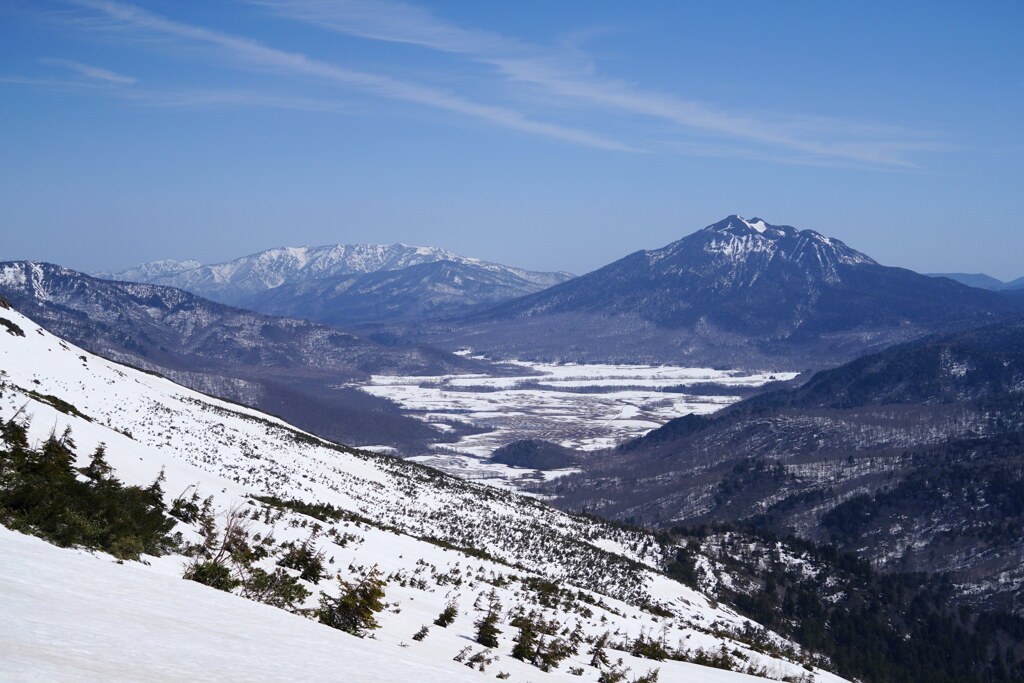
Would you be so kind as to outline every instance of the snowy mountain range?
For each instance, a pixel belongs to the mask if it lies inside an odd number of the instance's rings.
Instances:
[[[492,294],[483,298],[470,296],[465,303],[492,302],[503,296],[507,298],[536,291],[571,278],[569,273],[549,273],[528,271],[461,256],[438,247],[421,247],[399,243],[391,245],[362,244],[275,248],[222,263],[206,265],[193,261],[176,262],[167,260],[151,262],[120,271],[94,274],[105,279],[136,281],[176,287],[222,303],[237,305],[259,306],[259,294],[288,285],[298,285],[325,279],[401,270],[409,267],[441,262],[460,265],[477,276],[476,292],[487,278],[496,278],[500,283]],[[446,300],[458,301],[459,282],[451,281]],[[336,296],[345,285],[335,283],[331,286]],[[302,296],[302,288],[290,292],[289,297]]]
[[[409,338],[441,346],[456,346],[471,338],[474,349],[488,354],[573,360],[620,360],[634,362],[680,362],[799,368],[843,361],[869,350],[934,331],[982,324],[1022,310],[1019,305],[997,294],[968,287],[948,279],[932,278],[903,269],[883,266],[840,241],[815,232],[733,215],[657,250],[637,252],[590,273],[538,292],[468,314],[436,328],[409,330]]]
[[[330,677],[351,680],[479,680],[479,671],[513,680],[597,680],[607,670],[659,671],[657,680],[729,683],[753,679],[730,668],[773,678],[828,683],[842,679],[819,669],[798,647],[708,598],[702,590],[668,579],[663,568],[680,549],[643,531],[562,513],[535,500],[453,478],[421,466],[340,446],[299,430],[274,417],[192,391],[163,378],[100,358],[52,335],[0,301],[0,422],[25,426],[30,446],[66,432],[60,441],[84,454],[104,443],[107,461],[122,482],[146,486],[160,475],[168,509],[187,510],[177,504],[212,496],[211,532],[181,511],[177,527],[184,540],[214,539],[231,523],[233,545],[248,537],[262,549],[267,571],[281,568],[277,553],[300,546],[314,549],[330,573],[352,581],[372,570],[384,577],[385,600],[373,638],[361,639],[288,613],[178,579],[192,560],[176,553],[125,566],[0,529],[0,595],[6,610],[0,640],[6,673],[18,677],[80,677],[85,671],[100,678],[233,678],[246,671],[258,679],[323,677],[327,661],[338,667]],[[543,630],[538,647],[567,647],[546,671],[530,660],[509,656],[526,617]],[[315,577],[298,579],[308,587],[305,614],[315,614],[317,592],[336,594],[337,582]],[[708,586],[720,580],[725,567],[709,556],[693,557]],[[487,614],[498,627],[494,647],[476,643],[480,620]],[[681,655],[676,660],[655,656],[635,643],[662,643]],[[448,627],[429,625],[448,605],[455,611]],[[586,648],[606,648],[610,657],[597,664]],[[705,655],[718,669],[696,665]]]
[[[487,264],[448,260],[439,260],[397,269],[379,270],[368,273],[333,276],[278,286],[243,299],[239,302],[240,306],[265,313],[318,321],[342,327],[453,315],[471,307],[498,303],[530,293],[564,280],[563,274],[533,273]]]

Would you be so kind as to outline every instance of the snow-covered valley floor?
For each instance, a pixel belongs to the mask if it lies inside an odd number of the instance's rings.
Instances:
[[[479,432],[464,436],[454,443],[436,444],[429,453],[397,453],[463,478],[474,479],[501,486],[527,484],[541,477],[555,477],[572,470],[541,472],[486,462],[495,449],[518,439],[541,439],[584,451],[596,451],[644,434],[674,418],[691,413],[708,414],[738,401],[742,390],[772,382],[792,379],[796,373],[786,372],[748,373],[710,369],[669,366],[592,364],[565,364],[513,361],[524,370],[521,375],[492,377],[482,375],[404,376],[377,375],[359,387],[365,392],[397,402],[407,414],[422,420],[442,431],[451,431],[454,423],[470,425]],[[716,393],[707,392],[712,385]]]

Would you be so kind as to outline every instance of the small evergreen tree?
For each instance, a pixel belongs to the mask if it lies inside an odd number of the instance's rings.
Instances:
[[[633,642],[631,646],[631,653],[633,656],[660,661],[664,661],[669,655],[664,643],[660,640],[643,633],[641,633]]]
[[[633,683],[658,683],[660,670],[658,669],[653,669],[648,671],[643,675],[635,679]]]
[[[557,668],[562,661],[569,657],[572,653],[571,647],[567,641],[561,638],[554,638],[546,642],[542,640],[538,649],[538,660],[536,664],[542,671],[548,672],[553,668]]]
[[[598,679],[598,683],[620,683],[626,680],[628,669],[622,669],[621,662],[604,671],[602,671]]]
[[[113,469],[106,460],[106,444],[100,443],[96,448],[90,459],[89,465],[81,470],[84,475],[96,484],[103,482],[111,476]]]
[[[436,625],[443,627],[447,627],[453,623],[458,614],[458,609],[454,600],[448,603],[445,608],[433,622]]]
[[[590,665],[591,666],[600,670],[609,666],[609,660],[605,650],[610,634],[606,632],[601,635],[596,637],[592,645],[587,654],[591,656]]]
[[[233,576],[230,568],[221,562],[214,560],[196,561],[187,567],[183,575],[184,579],[194,581],[221,590],[230,592],[241,584],[240,580]]]
[[[359,637],[363,637],[370,631],[381,626],[375,619],[374,615],[384,609],[383,599],[385,594],[383,589],[385,585],[381,572],[375,565],[356,582],[347,582],[339,576],[338,580],[341,593],[336,598],[321,592],[320,606],[317,615],[320,622]]]
[[[326,576],[324,569],[323,554],[313,548],[314,535],[310,535],[309,539],[298,545],[292,544],[285,544],[288,549],[284,555],[278,562],[279,566],[294,569],[300,573],[300,578],[317,585],[320,580]]]
[[[493,648],[499,645],[497,637],[501,632],[497,627],[498,618],[498,614],[494,612],[488,611],[481,619],[476,622],[477,631],[475,641],[486,647]]]
[[[190,524],[198,520],[200,516],[199,496],[198,491],[193,491],[191,498],[185,498],[184,493],[174,500],[171,507],[170,514],[174,517],[186,523]]]
[[[501,632],[497,627],[497,625],[502,607],[498,599],[496,591],[493,588],[488,596],[488,605],[485,614],[474,624],[477,628],[476,638],[476,642],[489,648],[497,647],[499,643],[497,637]]]
[[[272,574],[258,567],[247,567],[247,575],[242,582],[242,595],[247,598],[290,611],[296,611],[303,602],[309,597],[310,593],[297,579],[281,569],[276,569]]]
[[[538,632],[536,620],[536,613],[531,611],[529,615],[517,617],[514,624],[519,628],[518,633],[515,638],[515,644],[511,653],[512,657],[532,664],[536,662],[538,654]]]

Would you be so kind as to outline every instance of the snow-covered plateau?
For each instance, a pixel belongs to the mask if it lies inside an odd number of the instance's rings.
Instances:
[[[26,423],[32,445],[70,428],[81,465],[101,442],[116,476],[127,484],[148,485],[163,471],[166,503],[192,495],[211,498],[218,526],[232,517],[272,553],[262,561],[270,571],[283,544],[306,544],[319,552],[329,577],[305,584],[311,593],[302,608],[315,608],[320,594],[337,595],[336,575],[350,581],[375,565],[383,575],[386,606],[372,635],[360,639],[310,619],[179,578],[192,559],[178,553],[120,564],[108,556],[52,547],[37,539],[0,529],[0,678],[7,680],[219,680],[458,681],[502,677],[514,681],[597,680],[601,674],[587,654],[588,644],[607,632],[609,659],[630,670],[628,681],[657,669],[660,681],[740,682],[754,677],[674,660],[656,661],[631,655],[628,643],[653,638],[677,651],[727,652],[742,669],[775,679],[830,682],[842,680],[822,670],[805,668],[800,648],[662,573],[667,549],[650,533],[562,513],[528,497],[448,476],[417,464],[339,446],[300,431],[277,419],[182,387],[165,378],[106,361],[53,336],[27,318],[0,304],[0,420]],[[522,611],[537,611],[562,634],[573,632],[583,639],[578,651],[547,672],[510,656],[517,629],[508,622]],[[493,601],[500,602],[497,648],[474,643],[475,625]],[[202,541],[198,527],[181,521],[176,528],[185,544]],[[315,518],[301,512],[303,503],[328,505],[338,513]],[[448,628],[430,625],[449,603],[458,609]],[[430,631],[419,641],[411,637],[424,625]]]

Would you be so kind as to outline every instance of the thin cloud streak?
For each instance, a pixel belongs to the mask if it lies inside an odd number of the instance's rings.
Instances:
[[[78,62],[59,58],[41,58],[36,61],[42,64],[65,67],[87,78],[101,81],[109,83],[129,85],[139,82],[137,78],[123,75],[107,69]]]
[[[0,76],[0,83],[41,88],[56,92],[87,92],[121,99],[145,107],[196,107],[241,106],[284,109],[314,112],[342,112],[350,110],[348,104],[341,102],[274,94],[248,90],[170,90],[162,91],[114,86],[107,84],[64,80],[27,78],[12,76]]]
[[[100,12],[121,24],[220,48],[241,62],[253,67],[283,73],[304,75],[352,87],[386,98],[411,102],[472,117],[505,127],[589,147],[614,151],[635,152],[640,150],[620,142],[574,128],[532,120],[516,111],[501,107],[477,103],[439,90],[379,75],[354,70],[308,57],[303,54],[284,51],[266,46],[254,40],[172,20],[131,5],[93,0],[68,0],[71,4]]]
[[[871,164],[911,168],[915,166],[900,155],[908,150],[923,151],[937,149],[925,140],[909,145],[893,138],[917,137],[911,132],[888,126],[877,126],[820,117],[795,116],[777,120],[734,114],[701,103],[636,88],[626,83],[592,77],[593,65],[576,50],[568,53],[550,51],[496,33],[451,25],[415,5],[375,0],[252,0],[255,4],[269,8],[279,15],[314,24],[353,36],[382,41],[410,44],[448,53],[461,54],[492,67],[510,81],[538,86],[552,94],[607,108],[659,119],[682,127],[778,147],[815,156]]]

